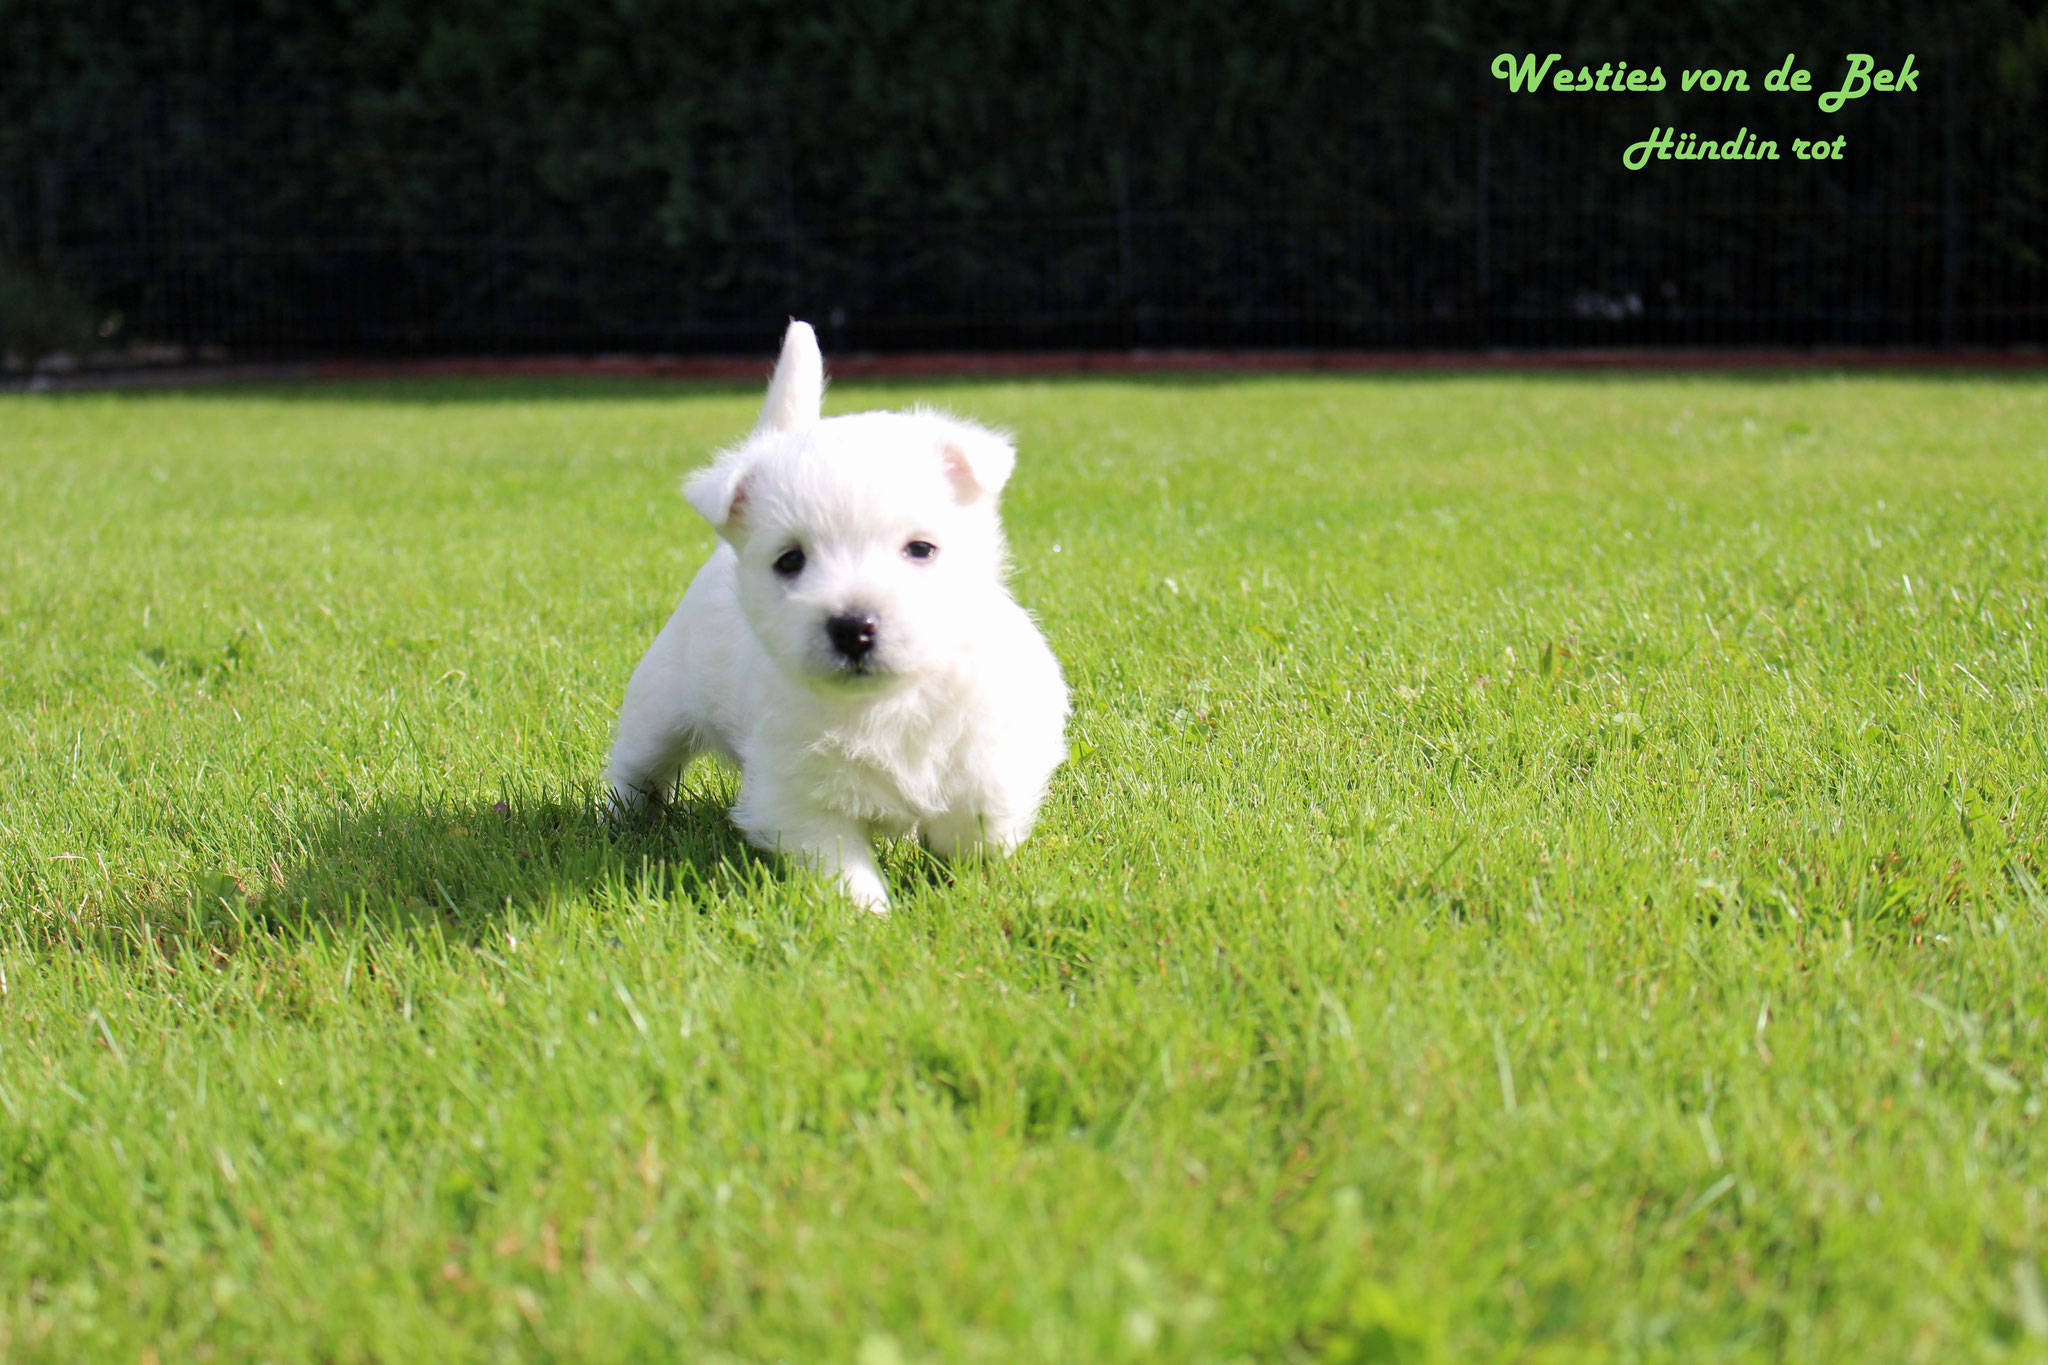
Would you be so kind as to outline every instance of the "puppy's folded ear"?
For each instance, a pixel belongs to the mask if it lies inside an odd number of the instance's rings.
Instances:
[[[754,433],[802,431],[816,425],[820,418],[824,383],[823,361],[813,329],[806,322],[791,320]]]
[[[940,440],[940,451],[943,468],[957,500],[963,504],[995,496],[1008,480],[1015,464],[1015,449],[1007,436],[973,423],[951,418],[944,420]]]
[[[741,451],[729,454],[710,466],[689,477],[684,484],[684,494],[694,509],[722,536],[729,540],[745,508],[747,479],[754,463]]]

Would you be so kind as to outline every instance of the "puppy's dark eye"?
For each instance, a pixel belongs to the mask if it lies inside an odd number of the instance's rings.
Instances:
[[[792,578],[800,574],[806,563],[805,555],[800,548],[790,547],[773,562],[772,567],[775,573],[784,578]]]
[[[934,558],[938,551],[938,547],[929,541],[914,540],[905,545],[903,552],[904,556],[914,561],[928,561]]]

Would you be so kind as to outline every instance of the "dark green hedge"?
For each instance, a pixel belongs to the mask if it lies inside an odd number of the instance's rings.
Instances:
[[[790,311],[834,325],[840,344],[1498,343],[1569,341],[2040,341],[2048,319],[2048,20],[2019,0],[1934,4],[1706,0],[1702,3],[1155,3],[866,1],[825,6],[651,0],[132,4],[0,0],[0,255],[82,289],[129,334],[275,350],[758,346]],[[1828,84],[1846,51],[1918,57],[1918,94],[1862,101],[1832,119],[1784,96],[1683,94],[1679,66],[1743,66],[1755,84],[1790,51]],[[1619,151],[1653,125],[1778,136],[1847,133],[1844,162],[1621,169]],[[1510,95],[1488,69],[1499,51],[1665,66],[1674,79],[1659,96]]]

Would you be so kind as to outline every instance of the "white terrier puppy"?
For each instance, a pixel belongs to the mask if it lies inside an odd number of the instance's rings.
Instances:
[[[870,841],[915,832],[942,858],[1009,853],[1029,834],[1051,774],[1063,758],[1068,695],[1058,664],[1038,629],[1004,587],[1004,544],[996,502],[1016,458],[1010,442],[991,430],[932,412],[872,412],[820,420],[824,368],[812,328],[792,321],[754,433],[689,480],[685,496],[722,539],[629,681],[606,777],[614,802],[626,811],[666,799],[693,757],[712,752],[739,766],[742,786],[731,817],[750,840],[830,874],[857,904],[881,913],[889,901]]]

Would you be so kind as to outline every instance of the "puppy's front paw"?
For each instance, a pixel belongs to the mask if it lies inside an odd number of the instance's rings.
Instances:
[[[846,895],[859,907],[879,915],[887,915],[890,905],[886,886],[879,873],[870,868],[848,867],[841,872],[839,883]]]
[[[890,899],[866,832],[851,822],[831,820],[809,820],[795,823],[795,828],[773,825],[763,828],[743,818],[743,810],[735,809],[735,819],[759,846],[778,849],[832,880],[849,899],[862,908],[877,913],[887,913]]]
[[[630,789],[608,784],[600,792],[594,802],[599,813],[615,820],[624,820],[644,812],[651,804],[646,794]]]

